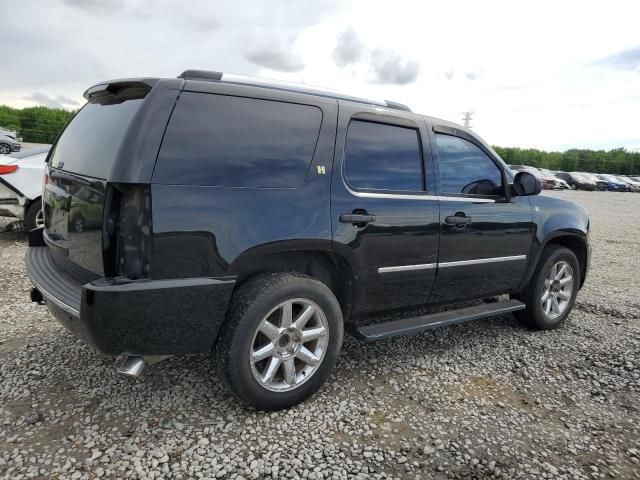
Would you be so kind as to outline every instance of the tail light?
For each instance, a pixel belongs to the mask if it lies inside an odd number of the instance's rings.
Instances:
[[[132,279],[148,278],[151,255],[151,205],[150,190],[148,185],[129,184],[111,184],[106,199],[105,224],[103,230],[103,242],[105,266],[105,275],[110,276],[121,276]]]
[[[16,172],[19,168],[18,166],[14,165],[0,165],[0,175],[8,174]]]

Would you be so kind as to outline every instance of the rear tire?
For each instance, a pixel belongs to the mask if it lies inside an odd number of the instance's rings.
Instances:
[[[275,273],[256,277],[240,287],[234,295],[223,330],[219,335],[214,355],[219,376],[232,393],[242,401],[260,410],[278,410],[292,406],[303,401],[319,389],[334,367],[341,348],[343,336],[343,319],[339,303],[329,288],[321,282],[304,275],[292,273]]]
[[[525,292],[517,297],[526,304],[526,309],[513,313],[516,317],[531,328],[547,330],[556,328],[562,324],[572,309],[577,295],[581,275],[579,263],[575,255],[570,249],[557,245],[548,245],[542,253],[540,260]]]
[[[29,231],[44,225],[44,222],[42,206],[40,199],[36,199],[35,201],[32,201],[27,209],[25,216],[25,221],[24,221],[26,230]]]

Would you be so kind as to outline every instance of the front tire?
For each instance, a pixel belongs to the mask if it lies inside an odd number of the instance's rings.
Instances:
[[[334,367],[342,344],[343,332],[343,321],[341,309],[335,297],[326,285],[305,275],[290,273],[276,273],[256,277],[240,287],[234,296],[223,330],[219,336],[214,357],[220,377],[233,394],[242,401],[260,410],[277,410],[292,406],[303,401],[319,389]]]
[[[538,265],[531,279],[527,290],[519,297],[526,305],[526,310],[515,312],[515,316],[531,328],[547,330],[559,327],[567,317],[574,305],[579,286],[580,272],[580,266],[575,255],[570,249],[557,245],[549,245],[543,251]]]
[[[6,143],[0,143],[0,154],[6,155],[4,154],[10,154],[12,150],[10,145]]]

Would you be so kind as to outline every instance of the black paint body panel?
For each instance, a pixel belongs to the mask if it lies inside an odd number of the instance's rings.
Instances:
[[[47,246],[30,246],[27,253],[26,263],[28,275],[47,300],[47,306],[56,319],[75,335],[105,354],[165,355],[209,352],[225,317],[226,309],[235,284],[234,278],[199,278],[155,281],[151,280],[118,283],[116,279],[97,279],[84,283],[86,279],[82,275],[70,273],[57,265]],[[49,300],[51,295],[78,313],[72,312]]]
[[[233,279],[196,278],[192,279],[140,282],[111,285],[107,282],[92,282],[83,287],[80,321],[84,324],[91,343],[98,349],[107,354],[165,355],[209,352],[224,320],[227,307],[235,283]]]
[[[447,197],[441,191],[434,128],[448,135],[458,135],[475,144],[501,168],[504,183],[513,181],[511,172],[493,150],[474,133],[453,124],[405,111],[305,93],[212,81],[171,79],[155,81],[124,139],[108,178],[99,182],[101,194],[117,186],[140,185],[149,190],[151,221],[146,226],[150,240],[149,267],[144,280],[129,281],[121,277],[93,278],[78,285],[80,311],[76,317],[49,302],[49,308],[59,321],[104,353],[144,355],[210,352],[226,314],[231,297],[238,282],[261,270],[289,269],[310,254],[329,259],[323,266],[343,265],[340,275],[348,291],[338,292],[348,321],[357,321],[359,313],[431,304],[438,305],[521,291],[527,284],[546,244],[559,238],[582,242],[588,266],[588,216],[582,207],[551,197],[512,197],[506,188],[505,198]],[[309,168],[302,184],[276,188],[181,184],[169,176],[154,178],[171,116],[184,91],[192,95],[216,95],[276,101],[312,106],[322,112],[319,133]],[[355,189],[344,180],[345,137],[352,119],[411,128],[418,132],[423,175],[422,192],[375,192]],[[116,271],[107,252],[108,198],[101,220],[82,234],[71,229],[68,214],[59,232],[63,241],[85,241],[88,247],[71,250],[87,252],[91,258],[81,259],[58,252],[51,256],[54,263],[45,269],[55,281],[56,275],[69,276],[79,265],[95,275]],[[58,211],[71,211],[64,184],[54,181],[49,188],[65,206]],[[445,264],[498,257],[525,257],[514,260],[460,265]],[[178,135],[171,136],[173,154],[191,148]],[[462,214],[472,220],[461,228],[447,223],[445,218]],[[359,224],[341,216],[365,214],[374,216],[369,224]],[[31,249],[42,248],[45,238],[34,234]],[[280,264],[289,256],[296,256],[296,262]],[[420,269],[399,269],[394,267],[418,265]],[[33,278],[39,278],[35,266],[28,273]]]

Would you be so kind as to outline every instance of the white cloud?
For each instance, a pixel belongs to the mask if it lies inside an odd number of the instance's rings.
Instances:
[[[394,100],[410,105],[414,111],[461,122],[461,111],[474,110],[474,129],[493,144],[550,148],[640,145],[637,114],[640,109],[640,39],[637,34],[638,2],[611,0],[605,8],[596,1],[458,2],[433,2],[396,0],[391,7],[387,2],[325,0],[311,3],[282,0],[265,4],[245,0],[215,3],[199,0],[182,5],[166,0],[140,0],[96,2],[26,0],[11,4],[12,21],[0,28],[0,44],[11,46],[12,62],[0,75],[0,102],[18,106],[34,104],[24,99],[38,92],[54,100],[59,94],[81,103],[84,88],[103,79],[134,76],[175,76],[189,67],[302,81],[360,96]],[[8,7],[0,6],[2,17]]]
[[[34,102],[35,104],[52,108],[62,109],[71,107],[71,108],[79,106],[79,102],[71,98],[67,97],[63,95],[59,95],[54,98],[40,92],[36,92],[31,95],[23,97],[22,99],[27,101]]]

